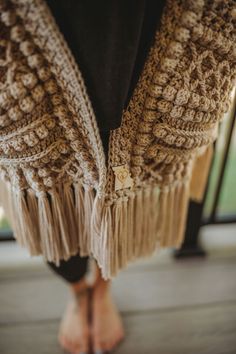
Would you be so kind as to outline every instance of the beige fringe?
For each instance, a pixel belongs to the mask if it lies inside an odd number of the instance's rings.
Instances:
[[[204,194],[208,178],[208,177],[213,155],[213,143],[206,148],[206,149],[203,154],[199,155],[196,159],[193,166],[192,176],[190,186],[190,197],[197,202],[201,202],[204,196]]]
[[[58,240],[59,236],[59,226],[57,229],[56,226],[57,226],[53,219],[51,208],[48,195],[46,193],[42,193],[37,196],[39,226],[42,251],[44,255],[47,260],[51,261],[55,260],[58,265],[60,257],[62,253],[62,247]]]
[[[107,206],[103,209],[100,235],[93,244],[94,246],[93,253],[101,268],[104,279],[109,279],[116,275],[120,269],[124,268],[130,261],[140,257],[149,256],[155,251],[157,247],[180,247],[183,241],[188,207],[189,195],[189,179],[183,183],[177,183],[170,188],[165,188],[161,190],[156,186],[149,186],[143,189],[139,188],[130,192],[127,196],[122,196],[113,203]]]
[[[68,232],[69,237],[70,237],[69,241],[70,243],[69,248],[71,252],[71,249],[74,254],[78,248],[78,241],[77,237],[74,236],[77,235],[77,227],[75,211],[75,204],[73,188],[70,184],[68,184],[62,189],[61,190],[62,196],[61,196],[64,201],[63,206],[64,204],[64,212],[65,218],[67,222]]]
[[[186,226],[186,222],[188,210],[189,200],[189,182],[187,181],[183,184],[181,184],[177,185],[176,191],[175,210],[175,227],[177,227],[173,230],[176,231],[176,235],[174,231],[173,234],[174,237],[172,241],[173,246],[177,247],[175,248],[180,248],[184,239],[184,237]]]
[[[84,201],[83,199],[84,206],[84,221],[83,219],[84,227],[84,231],[82,235],[82,240],[83,242],[81,246],[81,255],[87,255],[91,247],[91,240],[90,242],[91,234],[91,217],[93,209],[93,205],[95,197],[95,193],[93,188],[86,187],[84,191]]]
[[[29,189],[26,194],[26,199],[28,208],[30,211],[30,216],[32,219],[34,227],[34,245],[36,250],[36,254],[40,254],[41,252],[41,248],[40,231],[39,227],[38,208],[37,199],[35,198],[34,191],[31,189]]]
[[[37,248],[37,241],[38,237],[37,232],[37,228],[34,224],[34,219],[29,208],[28,208],[26,200],[24,191],[17,191],[11,190],[11,197],[14,201],[14,207],[15,225],[17,232],[18,238],[21,245],[24,245],[27,241],[29,250],[32,255],[38,255]]]
[[[159,189],[157,185],[150,185],[129,190],[113,202],[97,196],[93,188],[85,188],[79,183],[57,187],[46,193],[35,194],[32,190],[14,192],[10,188],[0,192],[5,199],[4,206],[7,208],[15,235],[20,244],[27,247],[32,255],[42,253],[47,260],[59,263],[61,259],[67,259],[79,251],[82,256],[87,255],[94,256],[101,268],[104,279],[109,279],[114,276],[132,260],[137,258],[151,255],[159,247],[180,247],[183,240],[185,228],[189,194],[189,179],[183,183],[178,183],[168,188]]]
[[[83,236],[85,232],[84,229],[85,226],[84,221],[85,217],[84,202],[84,189],[82,185],[78,183],[74,183],[73,186],[74,190],[74,194],[75,202],[74,200],[75,206],[75,213],[74,213],[77,223],[76,235],[77,237],[77,246],[79,246],[81,254],[81,257],[85,255],[87,250],[85,249]]]

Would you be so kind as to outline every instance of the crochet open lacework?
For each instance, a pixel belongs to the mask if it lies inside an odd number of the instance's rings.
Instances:
[[[152,253],[157,247],[180,246],[183,238],[189,196],[199,198],[202,194],[211,155],[211,144],[217,137],[218,125],[230,104],[230,93],[235,82],[236,52],[235,42],[236,32],[236,8],[234,0],[167,0],[162,15],[160,28],[156,32],[154,43],[149,52],[143,70],[127,107],[123,112],[120,127],[110,131],[108,162],[106,166],[102,143],[93,109],[80,69],[75,61],[44,0],[0,0],[0,166],[2,181],[2,201],[11,222],[16,237],[20,244],[27,246],[31,254],[43,254],[47,259],[58,263],[60,259],[66,259],[80,250],[81,255],[93,254],[101,267],[105,279],[113,276],[132,259]]]

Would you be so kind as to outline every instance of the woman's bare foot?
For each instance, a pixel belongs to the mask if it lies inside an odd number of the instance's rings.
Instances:
[[[98,354],[102,354],[103,352],[112,350],[124,337],[124,331],[122,322],[121,317],[118,311],[116,306],[113,301],[110,289],[111,282],[103,279],[100,273],[99,278],[94,287],[93,292],[91,308],[92,310],[92,329],[91,333],[92,339],[93,352]]]
[[[85,288],[81,290],[80,285],[78,289],[72,289],[72,300],[68,304],[65,312],[62,318],[59,330],[58,339],[61,346],[70,353],[79,353],[83,354],[89,352],[89,313],[89,290]]]
[[[85,278],[78,283],[71,286],[73,298],[71,302],[68,305],[61,321],[58,337],[60,345],[70,353],[83,354],[88,353],[90,348],[90,341],[91,339],[94,354],[101,354],[114,348],[124,337],[124,332],[121,317],[113,301],[110,290],[111,281],[105,281],[102,277],[99,268],[96,266],[94,270],[94,279],[92,283]]]

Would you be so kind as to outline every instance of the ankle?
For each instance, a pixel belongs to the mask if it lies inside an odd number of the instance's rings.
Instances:
[[[94,291],[92,292],[96,294],[96,297],[105,297],[105,295],[110,293],[111,281],[109,280],[104,280],[101,274],[101,273],[100,269],[96,263],[94,263],[91,267],[90,263],[90,268],[84,276],[78,282],[70,284],[70,289],[73,295],[77,296],[82,295],[89,289]]]
[[[93,258],[89,258],[88,260],[88,264],[87,269],[85,273],[81,279],[77,282],[73,283],[70,284],[71,291],[74,292],[79,293],[77,292],[82,292],[85,290],[93,288],[99,278],[100,274],[100,271],[94,259]]]
[[[81,293],[88,289],[88,286],[86,281],[83,276],[83,278],[78,281],[78,282],[70,284],[70,289],[72,292],[73,293],[78,293],[82,292]]]
[[[104,280],[103,278],[100,278],[95,285],[94,288],[93,292],[96,298],[104,298],[104,299],[110,294],[111,282],[111,281]]]

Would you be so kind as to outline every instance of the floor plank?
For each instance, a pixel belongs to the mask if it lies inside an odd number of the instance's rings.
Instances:
[[[236,324],[236,305],[224,306],[202,307],[179,309],[175,311],[158,311],[140,314],[136,316],[128,316],[125,323],[127,328],[127,339],[117,351],[116,354],[126,354],[130,353],[141,354],[145,353],[156,354],[235,354],[236,346],[236,338],[235,334]]]
[[[117,349],[114,354],[193,354],[235,354],[236,344],[236,338],[235,334],[236,324],[236,303],[230,304],[206,307],[202,306],[191,308],[181,308],[173,310],[161,310],[146,312],[124,316],[124,322],[126,330],[126,338]],[[39,321],[28,323],[15,324],[10,326],[0,326],[0,345],[1,353],[8,354],[25,354],[33,351],[34,354],[60,354],[62,352],[57,343],[57,331],[59,322],[56,319],[51,321]]]
[[[170,250],[154,254],[151,258],[144,259],[129,265],[113,282],[112,290],[119,308],[122,312],[126,331],[126,339],[113,354],[236,354],[236,282],[235,278],[236,266],[236,255],[234,245],[235,228],[232,228],[232,234],[225,247],[225,252],[222,252],[222,232],[218,231],[218,235],[214,232],[208,242],[215,244],[215,234],[218,238],[219,252],[213,253],[205,259],[196,259],[176,261],[170,256]],[[31,259],[22,252],[18,256],[14,245],[7,252],[7,246],[0,249],[0,268],[0,354],[23,354],[27,353],[42,354],[63,354],[57,342],[57,332],[61,315],[69,295],[65,284],[44,265],[41,258]],[[11,262],[10,253],[15,261]]]
[[[117,304],[122,312],[130,312],[152,310],[158,309],[209,303],[231,301],[236,299],[236,283],[235,279],[236,259],[230,261],[226,260],[212,261],[193,260],[191,261],[177,262],[171,265],[166,265],[151,267],[149,270],[127,271],[122,272],[113,282],[113,291]],[[29,321],[51,319],[58,318],[63,310],[68,294],[66,287],[59,277],[55,276],[46,269],[45,272],[28,274],[24,277],[6,279],[1,281],[0,286],[0,323],[7,323],[21,321]]]

